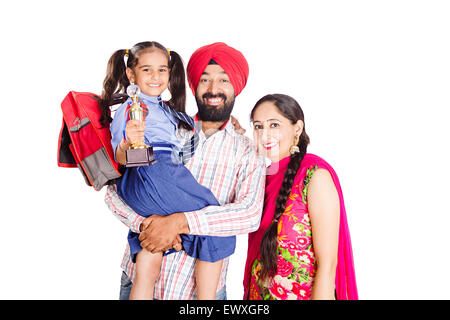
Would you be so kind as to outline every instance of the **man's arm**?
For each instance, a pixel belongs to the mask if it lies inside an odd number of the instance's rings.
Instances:
[[[188,223],[190,234],[198,235],[221,236],[231,236],[253,232],[258,229],[260,222],[264,199],[265,181],[265,166],[264,159],[258,156],[254,150],[249,147],[246,154],[242,157],[242,166],[238,174],[239,176],[236,188],[236,199],[231,203],[220,206],[209,206],[197,211],[187,212],[184,214]]]
[[[242,165],[236,187],[236,200],[232,203],[221,206],[209,206],[197,211],[182,213],[176,213],[166,216],[160,216],[154,215],[146,218],[142,225],[142,231],[139,237],[142,246],[153,253],[169,249],[176,241],[176,236],[181,233],[198,235],[221,236],[232,236],[240,234],[245,234],[254,231],[259,227],[264,199],[265,181],[265,166],[263,158],[257,156],[255,152],[249,152],[242,158]]]
[[[146,218],[138,214],[125,203],[118,195],[116,189],[116,185],[111,185],[107,187],[107,191],[105,197],[105,202],[114,215],[132,231],[136,233],[139,233],[143,231],[147,228],[151,231],[155,228],[156,223],[152,224],[153,219],[163,218],[160,216],[156,215]],[[161,243],[161,239],[154,239],[150,242],[148,238],[142,246],[155,253],[167,250],[173,248],[178,251],[182,249],[181,244],[181,239],[179,234],[184,233],[189,233],[188,225],[182,213],[173,213],[175,214],[163,217],[171,219],[164,220],[164,227],[171,226],[173,227],[169,228],[175,230],[172,237],[169,233],[159,234],[160,235],[164,235],[169,240],[163,241],[164,245],[157,247],[152,244],[157,240]]]
[[[139,233],[141,224],[145,219],[129,207],[118,195],[116,189],[116,185],[109,185],[106,192],[105,197],[105,201],[108,207],[117,218],[123,223],[131,230],[136,233]]]

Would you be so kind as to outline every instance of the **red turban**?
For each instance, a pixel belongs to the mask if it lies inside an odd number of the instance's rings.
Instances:
[[[246,84],[249,73],[249,67],[245,58],[241,52],[229,46],[222,42],[219,42],[204,46],[196,50],[192,55],[187,66],[187,73],[189,85],[195,95],[197,86],[201,76],[211,59],[221,66],[227,74],[234,89],[235,95],[236,97],[242,91]]]

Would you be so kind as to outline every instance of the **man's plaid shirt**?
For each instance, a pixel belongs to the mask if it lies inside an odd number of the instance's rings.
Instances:
[[[230,236],[249,233],[255,231],[259,226],[263,204],[265,183],[265,166],[263,158],[257,155],[253,143],[245,136],[235,132],[234,127],[230,120],[217,132],[207,138],[201,130],[200,123],[196,121],[196,130],[199,140],[193,156],[185,165],[199,183],[210,189],[219,202],[221,206],[209,206],[197,211],[185,213],[189,226],[191,234],[196,235],[223,236]],[[194,275],[195,259],[187,255],[184,250],[163,257],[160,275],[155,286],[154,298],[159,299],[193,299],[197,296]],[[120,199],[115,190],[115,186],[108,186],[105,201],[112,212],[129,228],[133,231],[139,233],[139,226],[145,218],[137,214]],[[128,243],[121,266],[130,279],[134,279],[135,271],[135,264],[131,262]],[[218,286],[218,291],[222,288],[225,282],[229,258],[225,258]],[[182,143],[188,143],[193,135],[192,131],[181,129],[178,134]]]

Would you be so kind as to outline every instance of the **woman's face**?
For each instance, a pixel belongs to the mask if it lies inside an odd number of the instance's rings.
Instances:
[[[156,49],[149,52],[145,52],[139,55],[137,66],[132,69],[127,68],[127,73],[128,79],[139,87],[144,94],[151,96],[159,96],[168,87],[170,70],[168,66],[168,60],[165,54],[160,49]]]
[[[253,124],[254,140],[257,145],[259,153],[267,157],[273,162],[277,162],[290,155],[290,149],[294,144],[297,136],[301,135],[303,128],[303,123],[300,119],[293,125],[290,120],[281,114],[279,110],[273,102],[266,101],[259,105],[254,112],[253,119]]]

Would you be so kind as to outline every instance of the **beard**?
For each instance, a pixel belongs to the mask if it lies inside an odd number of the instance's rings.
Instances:
[[[234,95],[229,99],[222,93],[214,95],[210,93],[205,93],[201,99],[196,96],[195,98],[197,103],[198,109],[198,118],[203,121],[207,121],[216,122],[224,121],[229,119],[233,108],[234,107],[235,97]],[[219,97],[223,99],[223,106],[212,106],[205,103],[203,101],[208,98],[215,98]]]

